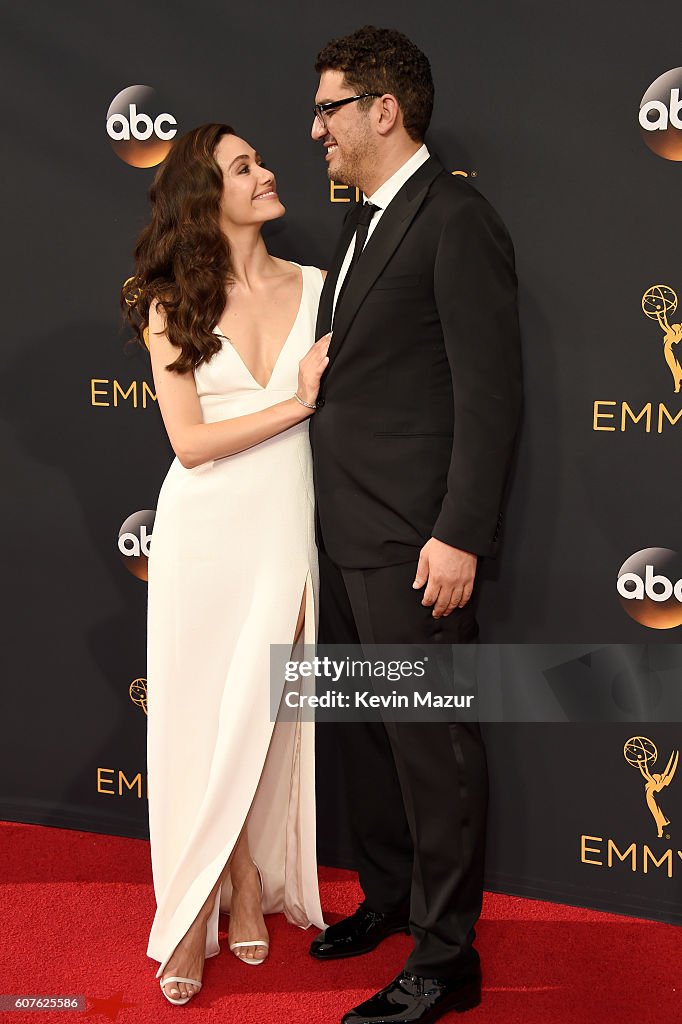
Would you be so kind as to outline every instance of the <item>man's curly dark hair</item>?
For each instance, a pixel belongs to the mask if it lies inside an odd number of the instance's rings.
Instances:
[[[402,111],[405,130],[413,141],[423,141],[430,122],[433,107],[434,89],[429,61],[423,52],[403,34],[397,31],[368,25],[345,37],[333,40],[320,51],[315,61],[315,70],[319,74],[326,70],[342,71],[347,85],[358,92],[389,93],[395,96]],[[369,106],[372,100],[359,101],[364,106]]]

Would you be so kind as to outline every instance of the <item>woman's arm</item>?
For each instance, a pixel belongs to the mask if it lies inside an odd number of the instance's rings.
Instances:
[[[178,374],[164,368],[176,359],[178,351],[167,338],[163,313],[154,302],[149,311],[149,344],[156,395],[164,423],[172,447],[183,467],[189,468],[242,451],[285,430],[309,417],[314,410],[308,409],[293,397],[261,411],[207,424],[203,422],[202,412],[193,372]],[[325,336],[314,344],[299,364],[298,394],[307,404],[314,405],[319,388],[319,381],[328,361],[326,354],[330,336]]]

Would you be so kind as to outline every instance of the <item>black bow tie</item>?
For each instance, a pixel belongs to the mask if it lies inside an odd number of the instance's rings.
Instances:
[[[364,201],[357,223],[358,227],[362,226],[368,228],[374,215],[380,208],[368,201]]]
[[[365,202],[362,207],[357,221],[355,237],[355,245],[351,260],[336,301],[337,308],[346,289],[352,273],[355,267],[358,262],[367,238],[370,224],[374,214],[381,208],[369,202]]]

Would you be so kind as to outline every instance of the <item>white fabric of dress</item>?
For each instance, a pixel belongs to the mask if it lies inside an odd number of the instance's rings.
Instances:
[[[318,579],[308,421],[304,421],[244,451],[187,469],[175,458],[160,489],[149,557],[147,657],[148,721],[147,747],[150,843],[156,908],[146,955],[160,962],[157,978],[215,885],[248,817],[249,846],[264,880],[264,913],[282,912],[296,926],[324,928],[318,889],[315,838],[314,725],[309,722],[270,721],[270,643],[292,644],[302,598],[305,593],[304,644],[315,644]],[[292,396],[297,386],[299,361],[312,346],[323,274],[316,267],[302,267],[302,295],[297,315],[265,388],[256,382],[228,338],[218,353],[194,371],[204,422],[214,422],[260,411]],[[218,911],[229,912],[231,887],[226,880],[218,893],[207,928],[206,957],[218,954]],[[314,693],[314,680],[300,679],[300,692]]]

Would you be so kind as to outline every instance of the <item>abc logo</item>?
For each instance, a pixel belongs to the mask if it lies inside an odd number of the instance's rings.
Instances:
[[[644,95],[640,104],[639,121],[644,140],[649,148],[658,155],[671,161],[682,161],[682,68],[676,68],[665,73],[652,84]]]
[[[622,606],[631,617],[643,625],[658,629],[674,628],[682,624],[682,559],[677,552],[666,548],[648,548],[635,553],[624,562],[618,574],[617,588]]]
[[[164,104],[159,101],[154,90],[148,86],[130,86],[118,93],[110,105],[107,113],[106,128],[114,153],[131,166],[145,168],[158,165],[166,156],[178,131],[176,118],[163,110]]]
[[[148,577],[148,560],[156,511],[150,510],[143,510],[135,513],[127,518],[120,528],[118,539],[118,548],[126,568],[139,579],[147,581]]]

